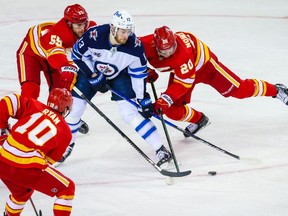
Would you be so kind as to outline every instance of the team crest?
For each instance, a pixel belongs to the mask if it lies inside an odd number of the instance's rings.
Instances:
[[[105,63],[100,62],[96,62],[95,65],[96,70],[104,74],[104,75],[109,77],[110,76],[114,74],[115,72],[116,71],[117,71],[116,67],[113,65],[112,65]]]
[[[98,35],[97,30],[96,32],[96,28],[95,30],[91,31],[90,32],[89,38],[93,38],[96,42],[96,39]]]
[[[134,48],[138,46],[141,47],[141,42],[136,36],[135,40],[135,44]]]

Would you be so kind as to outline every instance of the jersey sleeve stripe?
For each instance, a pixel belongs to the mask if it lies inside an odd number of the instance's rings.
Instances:
[[[135,68],[130,68],[130,66],[128,72],[131,77],[136,78],[146,78],[148,75],[147,71],[146,73],[147,69],[147,66],[145,65],[146,66]]]
[[[82,54],[79,52],[78,47],[78,42],[76,42],[73,47],[72,51],[71,56],[73,60],[78,60],[82,58]]]
[[[20,101],[19,101],[20,99],[19,98],[20,96],[16,94],[12,94],[14,95],[10,95],[3,98],[5,100],[8,110],[10,116],[13,117],[17,114],[16,113],[20,106]]]
[[[193,83],[185,83],[180,80],[174,79],[175,84],[176,83],[179,83],[180,84],[186,88],[191,88],[192,84]]]
[[[145,72],[147,70],[147,66],[146,65],[141,67],[135,68],[130,68],[129,66],[129,70],[133,73],[141,72]]]
[[[29,32],[29,36],[32,50],[35,51],[33,52],[39,56],[46,58],[45,52],[42,50],[44,50],[41,45],[40,42],[39,37],[40,39],[41,30],[40,32],[41,28],[39,26],[39,25],[32,27]]]
[[[58,54],[62,54],[66,55],[65,50],[62,48],[56,47],[58,48],[49,49],[51,50],[47,51],[47,58],[50,56]]]
[[[24,57],[23,54],[26,49],[26,48],[28,45],[29,44],[25,41],[22,46],[19,53],[20,69],[21,67],[20,72],[20,81],[21,83],[25,81],[26,81],[25,63]]]
[[[140,74],[130,74],[131,77],[136,78],[146,78],[147,76],[147,74],[142,74],[144,73]]]
[[[201,41],[197,39],[197,54],[195,62],[196,67],[196,71],[197,71],[210,59],[209,48]]]

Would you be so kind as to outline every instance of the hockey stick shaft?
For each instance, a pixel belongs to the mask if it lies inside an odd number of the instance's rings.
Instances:
[[[38,212],[34,203],[31,197],[30,196],[30,201],[36,215],[37,216],[42,216],[42,214],[41,210],[40,210],[38,215]]]
[[[94,110],[110,124],[126,141],[139,153],[140,153],[143,158],[147,161],[159,172],[163,175],[173,177],[180,177],[185,176],[190,174],[191,173],[190,169],[189,171],[179,173],[173,172],[168,171],[161,168],[142,151],[126,134],[109,119],[97,106],[93,103],[75,86],[74,86],[73,90],[90,105]]]
[[[164,119],[164,122],[168,125],[181,132],[184,133],[189,136],[211,147],[221,152],[234,158],[239,160],[241,159],[240,156],[236,155],[221,148],[199,137],[191,133],[176,125],[169,121]],[[112,92],[136,107],[139,108],[139,105],[130,99],[122,95],[114,90],[110,87],[107,86],[108,89],[112,91]],[[161,121],[161,117],[155,114],[152,114],[155,118]]]
[[[174,162],[177,172],[179,172],[179,168],[175,153],[171,141],[166,125],[164,121],[164,116],[163,118],[162,110],[159,110],[159,112],[161,120],[162,125],[167,141],[168,144],[173,158]],[[158,98],[157,95],[155,87],[154,82],[151,82],[152,91],[154,96],[155,101],[157,101]]]

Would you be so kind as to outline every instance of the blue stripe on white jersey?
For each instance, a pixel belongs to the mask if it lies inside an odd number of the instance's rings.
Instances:
[[[78,49],[78,41],[74,44],[73,49],[71,56],[73,60],[80,60],[82,56],[79,52]]]
[[[145,66],[137,68],[131,69],[133,68],[127,67],[129,68],[128,72],[131,77],[138,78],[146,78],[148,74],[147,74],[146,70],[147,72],[147,67],[145,64]]]

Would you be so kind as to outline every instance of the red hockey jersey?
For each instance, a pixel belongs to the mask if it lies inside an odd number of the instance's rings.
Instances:
[[[186,94],[191,87],[195,79],[196,74],[210,59],[210,51],[207,45],[205,44],[190,33],[184,32],[176,32],[175,34],[177,42],[177,48],[175,52],[171,57],[167,58],[163,58],[159,56],[155,47],[153,38],[153,34],[141,37],[140,38],[143,44],[146,56],[149,63],[156,69],[161,72],[168,72],[172,73],[170,80],[169,86],[165,92],[165,94],[168,94],[174,102],[183,95]]]
[[[71,50],[74,44],[78,39],[71,29],[67,24],[65,19],[63,17],[59,22],[55,23],[49,22],[51,23],[44,23],[34,26],[29,29],[28,34],[29,39],[31,48],[35,54],[39,56],[47,59],[49,64],[54,68],[58,69],[65,65],[69,65],[69,61],[73,61],[67,58],[67,54],[72,51]],[[96,22],[90,21],[88,25],[88,28],[92,26],[96,25]]]
[[[0,150],[0,160],[13,166],[24,168],[39,168],[44,169],[48,165],[47,163],[53,164],[61,159],[65,151],[71,140],[72,136],[70,129],[62,116],[37,100],[29,98],[25,98],[16,94],[4,97],[0,102],[0,128],[6,128],[8,124],[8,119],[11,117],[19,120],[13,125],[13,126],[10,134]]]

